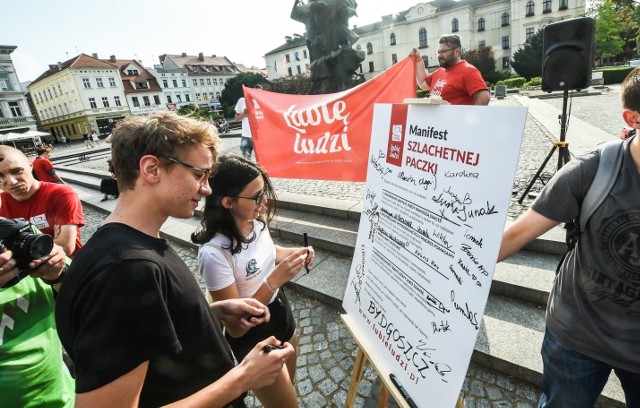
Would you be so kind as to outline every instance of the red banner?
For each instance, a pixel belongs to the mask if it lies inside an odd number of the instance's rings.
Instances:
[[[407,57],[382,73],[357,87],[339,93],[318,95],[294,95],[275,93],[257,89],[243,88],[247,103],[248,113],[257,161],[266,169],[271,177],[365,182],[366,176],[374,103],[403,103],[404,99],[416,96],[415,65],[413,58]]]

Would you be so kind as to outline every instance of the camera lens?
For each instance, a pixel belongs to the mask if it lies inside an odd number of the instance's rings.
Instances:
[[[26,235],[15,241],[14,250],[18,250],[26,258],[32,260],[43,258],[47,256],[53,248],[53,238],[48,235]]]

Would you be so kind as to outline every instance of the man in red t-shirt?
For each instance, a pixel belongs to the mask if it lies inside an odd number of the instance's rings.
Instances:
[[[33,163],[32,162],[33,171],[37,180],[41,181],[65,184],[63,180],[56,172],[50,160],[50,149],[43,147],[36,149],[37,156]]]
[[[28,159],[21,151],[9,146],[0,146],[0,186],[1,192],[0,216],[8,218],[23,218],[29,221],[42,232],[53,237],[56,244],[60,245],[69,257],[73,257],[78,249],[82,247],[80,239],[80,229],[85,223],[82,205],[75,190],[67,185],[44,182],[34,179],[31,166]]]
[[[461,44],[459,36],[452,34],[447,34],[440,37],[437,54],[440,67],[431,74],[427,73],[420,53],[415,47],[411,53],[416,62],[416,77],[419,88],[430,90],[430,96],[438,96],[454,105],[488,105],[490,98],[488,88],[479,71],[476,67],[461,59]]]

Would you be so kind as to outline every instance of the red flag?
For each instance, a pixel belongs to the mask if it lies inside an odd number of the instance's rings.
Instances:
[[[319,95],[289,95],[248,88],[244,89],[253,141],[257,160],[268,172],[271,177],[363,182],[366,178],[367,164],[369,151],[374,103],[402,103],[406,97],[416,97],[415,63],[412,57],[407,57],[382,73],[357,87],[339,93]]]

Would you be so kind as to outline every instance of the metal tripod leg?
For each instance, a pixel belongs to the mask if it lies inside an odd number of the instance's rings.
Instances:
[[[558,142],[556,142],[550,151],[532,179],[520,198],[518,199],[518,203],[522,204],[523,201],[531,189],[534,183],[538,180],[540,175],[558,147]]]

